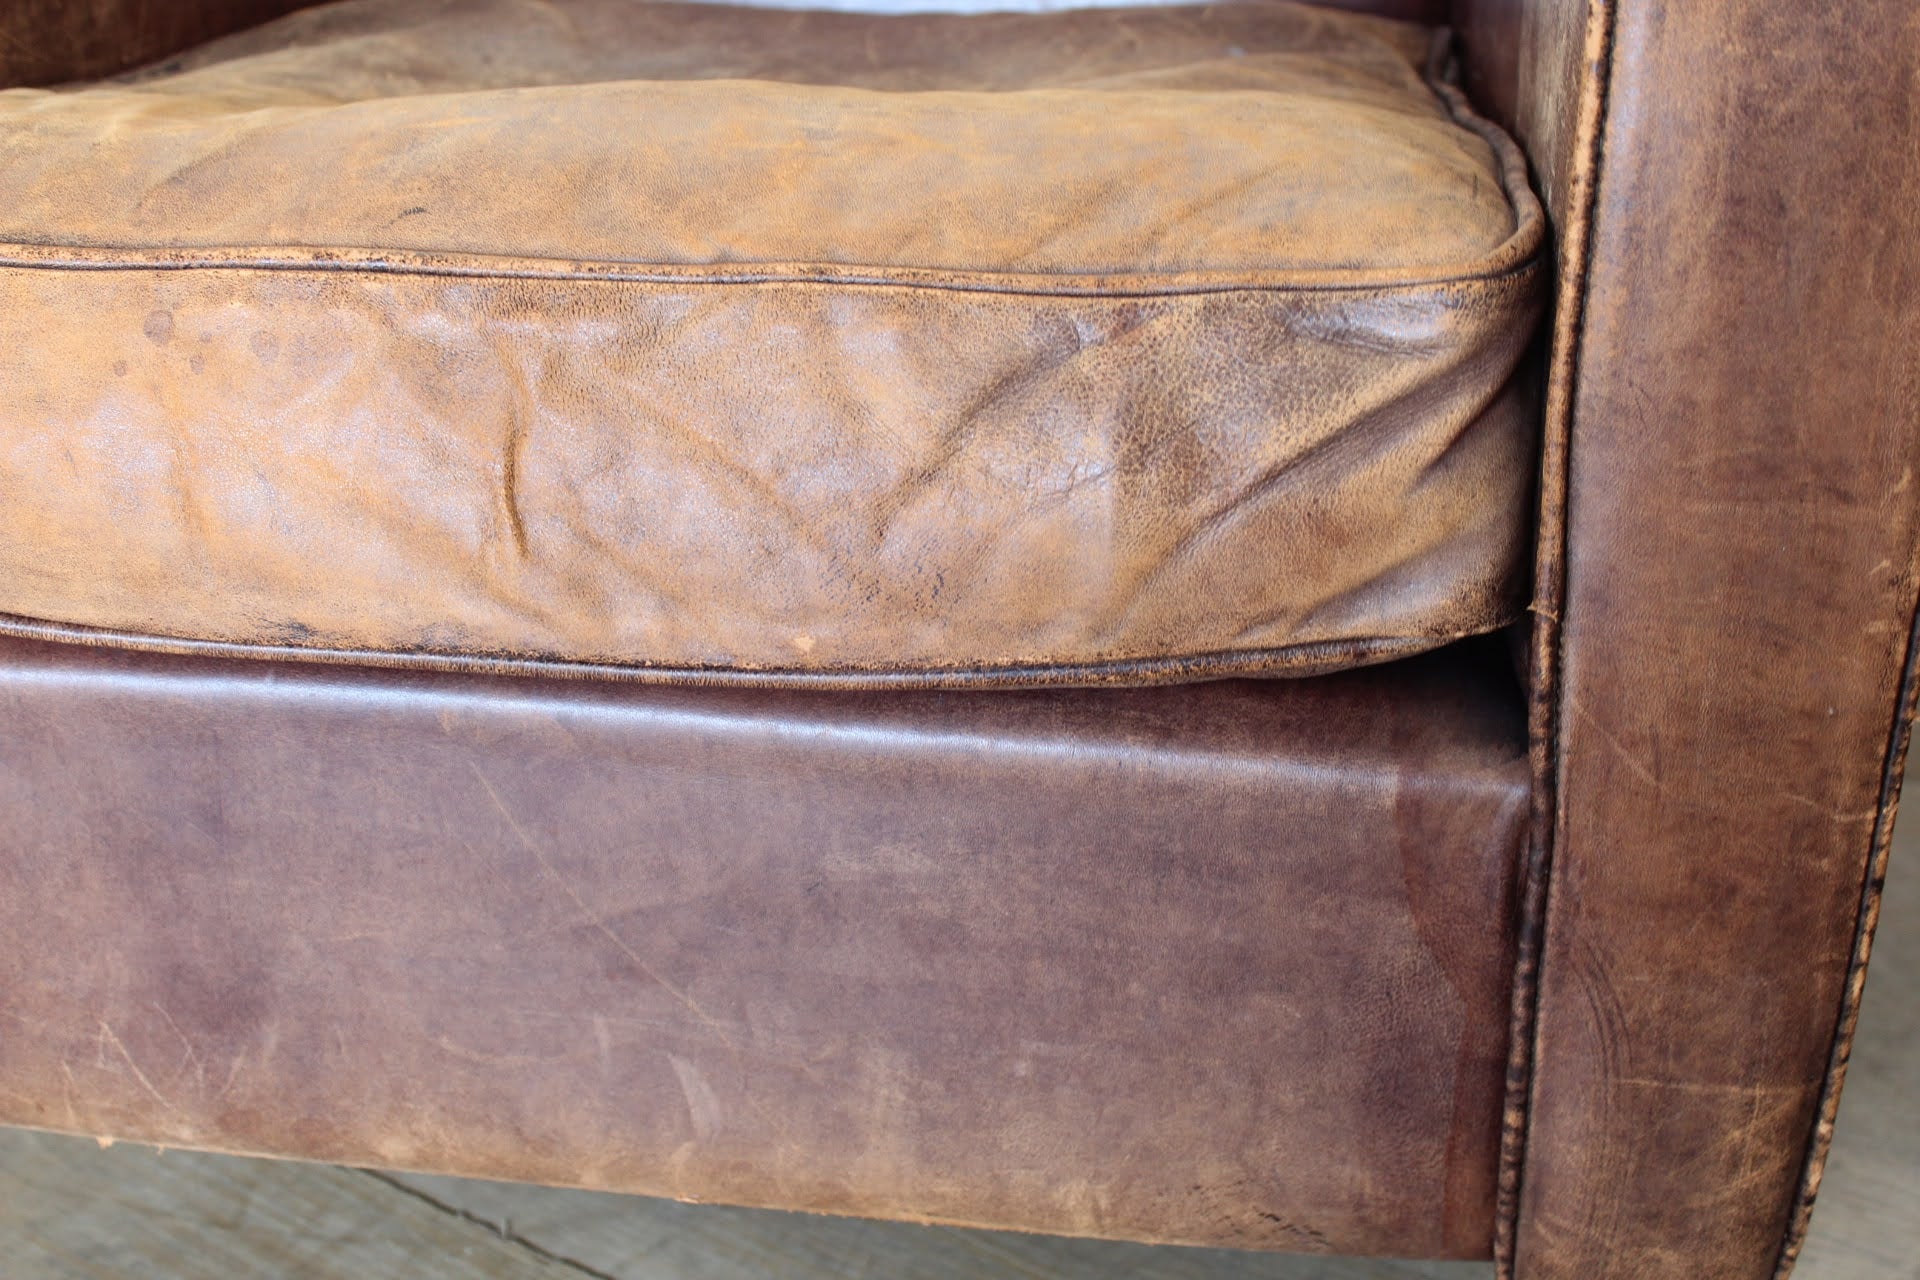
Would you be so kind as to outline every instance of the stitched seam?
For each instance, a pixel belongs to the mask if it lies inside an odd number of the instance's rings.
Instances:
[[[239,641],[207,640],[96,628],[0,614],[0,635],[35,641],[199,657],[357,665],[445,672],[535,676],[691,686],[754,686],[787,688],[878,689],[989,687],[1026,688],[1071,685],[1175,683],[1256,674],[1306,674],[1409,657],[1504,626],[1395,637],[1371,637],[1202,654],[1065,663],[1010,663],[975,667],[801,668],[658,665],[394,649],[309,648]]]
[[[1505,132],[1477,113],[1458,88],[1443,81],[1435,65],[1424,77],[1454,124],[1477,135],[1491,148],[1515,227],[1508,238],[1481,260],[1439,275],[1331,269],[1322,270],[1170,273],[1166,276],[1088,273],[1042,274],[807,264],[743,265],[736,269],[607,263],[430,251],[307,249],[312,258],[282,257],[302,250],[252,248],[176,249],[0,243],[0,268],[35,270],[268,270],[694,285],[804,284],[976,292],[1030,296],[1082,296],[1128,298],[1232,292],[1313,292],[1404,291],[1501,280],[1535,270],[1546,235],[1545,215],[1528,181],[1525,156]]]
[[[249,257],[142,259],[110,257],[122,250],[14,244],[0,246],[0,269],[85,272],[188,271],[244,271],[386,275],[445,278],[725,287],[793,286],[959,292],[1004,296],[1101,300],[1253,293],[1415,293],[1465,285],[1492,284],[1534,273],[1542,266],[1537,253],[1497,270],[1400,281],[1363,277],[1346,281],[1330,278],[1262,279],[1257,275],[1209,280],[1169,277],[1166,283],[1149,284],[1150,277],[1061,277],[1047,284],[1022,276],[971,275],[945,279],[930,269],[922,279],[905,267],[867,274],[863,268],[817,267],[763,267],[720,275],[702,267],[679,273],[659,268],[605,264],[539,265],[539,259],[496,259],[492,266],[480,255],[447,256],[376,251],[363,258],[348,250],[324,250],[312,259]],[[58,256],[80,252],[102,254],[97,258]]]
[[[1530,727],[1536,750],[1533,832],[1524,879],[1512,985],[1508,1074],[1499,1157],[1494,1249],[1498,1280],[1513,1280],[1518,1263],[1519,1222],[1537,1077],[1539,1004],[1554,851],[1563,828],[1564,803],[1558,779],[1562,752],[1561,662],[1566,588],[1573,421],[1590,295],[1588,285],[1596,238],[1612,83],[1616,15],[1613,0],[1593,0],[1582,37],[1583,64],[1591,66],[1594,87],[1590,112],[1576,127],[1591,134],[1577,139],[1570,181],[1587,172],[1573,217],[1582,219],[1561,285],[1567,349],[1548,358],[1549,379],[1564,359],[1558,402],[1549,392],[1550,412],[1543,452],[1542,512],[1550,496],[1555,504],[1553,528],[1542,527],[1533,658],[1535,721]]]
[[[1832,1044],[1801,1174],[1773,1274],[1776,1280],[1787,1280],[1802,1250],[1832,1142],[1839,1103],[1851,1054],[1891,848],[1892,835],[1920,691],[1920,606],[1916,606],[1909,628],[1908,642],[1885,753],[1875,824],[1869,844],[1852,949],[1835,1022]]]

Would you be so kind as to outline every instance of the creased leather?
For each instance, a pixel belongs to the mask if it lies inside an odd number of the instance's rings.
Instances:
[[[0,97],[0,395],[0,614],[126,638],[382,655],[592,664],[658,676],[1037,682],[1317,668],[1403,653],[1510,621],[1524,588],[1534,423],[1516,369],[1539,311],[1538,217],[1512,146],[1421,82],[1418,28],[1276,2],[1186,10],[956,18],[773,14],[684,6],[390,0],[317,9],[108,85]]]

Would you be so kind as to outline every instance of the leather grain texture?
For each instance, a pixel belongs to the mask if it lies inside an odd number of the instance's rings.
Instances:
[[[1497,651],[1450,652],[1313,681],[1217,682],[1174,689],[948,694],[698,690],[216,661],[0,640],[0,1021],[0,1122],[154,1142],[825,1211],[1260,1248],[1485,1257],[1491,1234],[1515,869],[1527,822],[1527,769],[1519,703]]]
[[[1793,10],[1735,0],[1672,4],[1530,6],[1528,22],[1554,25],[1561,75],[1539,60],[1517,107],[1572,143],[1535,156],[1589,220],[1569,252],[1583,265],[1561,307],[1554,376],[1565,418],[1549,414],[1546,520],[1564,519],[1564,565],[1541,605],[1556,824],[1545,902],[1515,1261],[1518,1277],[1783,1277],[1790,1269],[1819,1178],[1858,1004],[1912,710],[1910,660],[1920,519],[1912,488],[1920,447],[1920,262],[1910,226],[1920,187],[1920,16],[1902,5]]]
[[[384,660],[569,663],[654,679],[932,683],[1133,681],[1337,666],[1412,652],[1511,621],[1524,593],[1535,423],[1520,365],[1540,310],[1542,220],[1513,145],[1420,74],[1426,32],[1382,19],[1272,1],[1185,9],[894,18],[574,0],[358,0],[297,15],[113,84],[0,99],[0,493],[0,608],[17,632],[80,628],[102,642],[217,645]]]

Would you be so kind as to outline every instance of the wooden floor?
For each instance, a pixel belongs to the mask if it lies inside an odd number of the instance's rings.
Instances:
[[[834,1220],[571,1192],[191,1154],[0,1130],[0,1277],[10,1280],[151,1277],[160,1280],[236,1280],[253,1277],[581,1280],[745,1280],[764,1277],[909,1280],[984,1280],[988,1277],[1163,1280],[1480,1280],[1489,1267],[1273,1257]],[[1920,1280],[1920,824],[1916,797],[1909,834],[1899,842],[1836,1148],[1799,1276],[1803,1280]]]

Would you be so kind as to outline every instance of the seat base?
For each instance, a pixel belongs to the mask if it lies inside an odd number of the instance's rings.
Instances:
[[[1526,822],[1527,786],[1516,700],[1493,655],[1451,653],[1323,680],[1090,693],[832,694],[666,689],[163,657],[10,640],[0,645],[0,1019],[32,1033],[0,1037],[0,1122],[196,1147],[799,1209],[1188,1243],[1417,1256],[1484,1256],[1490,1245],[1511,952],[1510,887]]]

